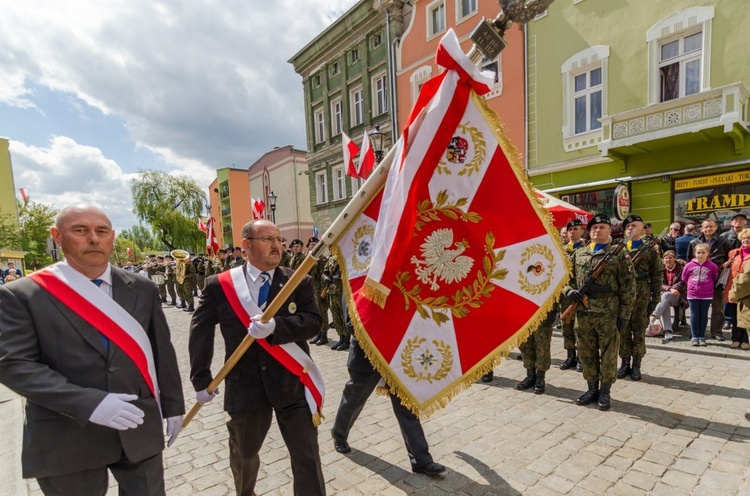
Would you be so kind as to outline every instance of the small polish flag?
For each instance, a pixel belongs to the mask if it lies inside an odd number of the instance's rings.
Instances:
[[[358,168],[354,165],[354,158],[360,150],[355,143],[351,140],[347,134],[342,132],[343,160],[346,167],[347,175],[354,178],[359,178]]]
[[[363,135],[363,139],[361,151],[358,175],[360,178],[365,179],[370,175],[375,165],[376,159],[367,131],[365,131]]]
[[[26,202],[30,199],[29,198],[28,192],[26,188],[20,188],[19,190],[21,195],[24,202]]]

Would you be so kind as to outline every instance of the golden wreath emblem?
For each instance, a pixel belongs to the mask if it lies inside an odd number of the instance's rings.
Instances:
[[[518,273],[520,288],[528,293],[535,295],[541,294],[549,287],[555,266],[554,260],[554,256],[550,248],[541,244],[533,244],[525,249],[521,257],[520,262],[521,268]]]
[[[374,234],[376,228],[372,225],[361,225],[355,232],[353,242],[355,249],[352,255],[351,266],[357,271],[363,271],[367,269],[371,263],[372,253],[372,241]]]
[[[434,339],[428,344],[426,338],[417,336],[413,339],[409,339],[401,353],[401,365],[406,376],[416,381],[426,381],[430,383],[441,380],[447,376],[453,365],[453,354],[450,345],[441,340]]]
[[[471,176],[474,172],[479,172],[486,156],[486,142],[482,132],[476,127],[471,126],[468,122],[458,125],[457,129],[462,134],[453,138],[446,151],[446,158],[453,164],[463,165],[461,169],[458,173],[459,176]],[[466,155],[468,151],[461,145],[464,141],[467,134],[472,144],[473,152],[473,158],[468,162],[460,158]],[[438,174],[451,175],[452,171],[446,161],[441,160],[438,164],[437,170]]]
[[[449,228],[439,228],[423,236],[423,241],[420,247],[420,258],[415,255],[409,260],[414,268],[413,272],[403,271],[396,275],[395,287],[401,291],[405,300],[405,311],[413,304],[422,319],[431,318],[439,325],[449,320],[449,314],[456,318],[466,317],[472,308],[479,308],[490,295],[495,288],[493,280],[503,280],[506,276],[509,270],[497,268],[505,255],[505,250],[494,251],[495,238],[492,232],[486,232],[482,270],[476,271],[475,279],[459,289],[452,295],[444,294],[422,297],[422,285],[428,286],[431,291],[440,291],[441,283],[450,284],[466,280],[475,265],[475,259],[463,253],[470,247],[466,240],[454,241],[454,231]],[[449,204],[447,190],[439,191],[434,203],[429,199],[418,203],[417,220],[415,224],[415,237],[427,223],[445,218],[452,220],[460,220],[477,224],[483,218],[474,212],[465,212],[460,208],[468,203],[467,198],[459,198],[455,203]],[[414,274],[418,282],[407,288],[407,284]]]

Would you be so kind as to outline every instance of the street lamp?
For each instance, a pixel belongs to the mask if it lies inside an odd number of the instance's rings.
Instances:
[[[275,192],[271,191],[268,197],[269,201],[269,205],[271,210],[272,217],[272,221],[275,225],[276,221],[275,216],[276,204],[277,196],[273,193]]]
[[[380,125],[375,125],[375,131],[370,134],[370,138],[377,141],[377,146],[374,146],[374,150],[373,150],[377,163],[380,163],[384,156],[383,147],[383,138],[384,134],[380,130]]]

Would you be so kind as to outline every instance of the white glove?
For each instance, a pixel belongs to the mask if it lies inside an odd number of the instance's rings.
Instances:
[[[202,405],[207,403],[213,400],[219,393],[219,387],[212,393],[208,393],[206,389],[196,392],[196,401]]]
[[[248,333],[255,339],[264,339],[268,337],[275,329],[275,321],[273,317],[267,322],[263,324],[260,320],[263,315],[257,315],[251,318],[252,322],[248,329]]]
[[[183,422],[183,415],[176,416],[170,417],[166,419],[166,434],[169,438],[167,445],[167,447],[171,447],[171,446],[179,435]]]
[[[137,395],[127,394],[109,393],[96,408],[90,416],[89,421],[93,423],[118,430],[124,430],[135,428],[139,425],[143,424],[144,412],[139,408],[129,402],[139,399]]]

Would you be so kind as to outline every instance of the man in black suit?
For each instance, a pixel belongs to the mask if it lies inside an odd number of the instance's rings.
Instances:
[[[357,339],[351,337],[347,366],[350,377],[344,388],[341,401],[331,433],[334,440],[334,447],[337,452],[345,454],[351,451],[348,441],[350,431],[362,410],[367,400],[380,381],[381,377],[376,371],[360,346]],[[407,450],[413,473],[421,473],[435,477],[441,476],[446,469],[443,465],[436,463],[429,452],[429,447],[420,420],[415,414],[405,407],[397,396],[389,394],[393,410],[399,425]],[[354,332],[348,312],[344,309],[348,330],[353,337]]]
[[[23,477],[36,477],[42,490],[47,495],[102,496],[108,489],[108,468],[119,484],[120,495],[165,495],[162,459],[164,446],[162,417],[166,418],[170,445],[179,432],[184,406],[179,370],[156,285],[140,276],[110,266],[109,259],[113,249],[114,232],[105,213],[93,206],[74,206],[61,210],[50,233],[65,254],[66,260],[0,288],[0,382],[27,399],[22,462]]]
[[[213,358],[215,326],[219,324],[225,343],[227,360],[249,332],[257,340],[265,339],[270,348],[280,345],[296,344],[303,353],[310,356],[306,340],[318,334],[322,319],[314,299],[312,279],[307,275],[272,319],[266,323],[261,323],[258,315],[253,315],[250,327],[245,325],[232,306],[221,283],[229,281],[236,290],[236,298],[240,300],[245,296],[253,300],[241,303],[260,312],[266,302],[271,302],[295,271],[279,266],[283,249],[279,228],[267,220],[254,220],[243,226],[243,246],[247,255],[247,262],[226,274],[208,277],[200,302],[192,318],[189,342],[192,381],[198,402],[204,404],[215,397],[206,391],[213,377],[210,367]],[[252,495],[260,465],[259,453],[275,412],[278,425],[290,453],[295,494],[325,495],[325,485],[320,462],[317,433],[305,395],[305,388],[298,378],[258,342],[252,344],[226,378],[224,408],[231,416],[227,424],[229,434],[230,462],[238,495]],[[264,287],[268,282],[270,286],[264,293]]]

